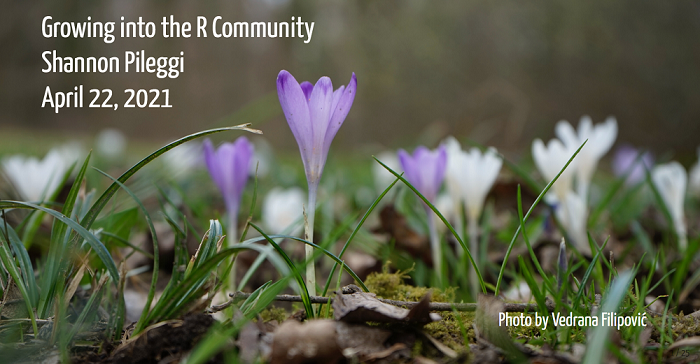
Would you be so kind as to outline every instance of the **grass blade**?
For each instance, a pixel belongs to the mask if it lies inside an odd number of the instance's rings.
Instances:
[[[536,199],[526,214],[523,219],[523,223],[527,221],[531,213],[548,191],[570,164],[587,142],[587,139],[571,157],[555,177],[549,182]],[[521,230],[521,226],[518,226],[510,243],[506,252],[498,277],[496,285],[495,294],[498,295],[505,270],[508,261],[516,240]]]
[[[613,282],[599,311],[599,317],[602,313],[617,312],[623,300],[626,296],[635,274],[633,271],[627,271],[620,274]],[[582,364],[595,364],[602,363],[609,342],[608,338],[612,327],[601,325],[594,328],[592,332],[592,337],[588,343],[586,352]]]
[[[7,208],[18,208],[39,210],[49,214],[55,218],[60,220],[78,233],[88,243],[98,256],[105,266],[112,277],[114,283],[116,284],[119,279],[117,268],[109,252],[99,239],[95,235],[73,220],[54,210],[28,202],[5,200],[0,200],[0,209]]]
[[[131,196],[131,197],[137,204],[143,213],[151,234],[153,245],[153,259],[152,280],[142,314],[135,329],[135,332],[139,332],[144,328],[139,326],[144,322],[154,297],[158,278],[159,266],[159,246],[157,234],[153,223],[149,213],[139,198],[127,187],[123,183],[101,170],[93,168],[98,172],[110,179]],[[118,278],[116,282],[120,282]]]

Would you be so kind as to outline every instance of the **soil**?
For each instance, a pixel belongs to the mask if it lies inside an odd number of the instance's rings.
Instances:
[[[77,364],[90,363],[113,364],[143,364],[179,362],[183,355],[189,352],[216,321],[209,315],[203,314],[187,315],[183,320],[171,321],[163,325],[153,327],[140,334],[135,340],[131,340],[125,345],[109,351],[109,356],[105,353],[101,354],[94,352],[82,353],[73,358],[73,363]],[[209,363],[218,363],[223,361],[221,356],[216,356]]]

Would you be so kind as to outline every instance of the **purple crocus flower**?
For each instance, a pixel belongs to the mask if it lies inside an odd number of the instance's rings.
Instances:
[[[333,139],[344,121],[353,103],[357,86],[356,75],[352,74],[349,84],[341,87],[334,91],[330,77],[321,77],[314,86],[309,82],[303,82],[299,84],[289,72],[281,70],[277,79],[277,87],[279,100],[287,121],[299,147],[306,175],[308,187],[308,203],[306,211],[305,236],[307,240],[313,241],[313,235],[317,188],[323,172],[329,149]],[[315,295],[315,269],[314,264],[310,262],[307,266],[306,282],[310,295]],[[306,245],[306,259],[311,259],[313,255],[313,247]]]
[[[438,149],[431,151],[422,145],[414,150],[413,155],[408,154],[404,149],[398,150],[398,155],[401,166],[405,172],[406,179],[431,202],[436,198],[445,176],[447,161],[447,153],[445,147],[441,145]]]
[[[331,79],[327,77],[321,77],[314,86],[308,80],[300,84],[287,70],[281,70],[277,79],[277,87],[279,100],[287,121],[299,147],[306,174],[310,195],[314,195],[323,171],[329,149],[336,134],[343,123],[353,103],[357,86],[357,81],[354,72],[348,85],[340,87],[334,91]]]
[[[411,156],[404,149],[398,150],[398,155],[401,166],[404,170],[406,179],[422,194],[432,203],[436,198],[444,178],[447,165],[447,152],[445,147],[441,146],[432,152],[425,147],[419,146]],[[443,275],[442,268],[442,256],[440,243],[432,211],[424,204],[426,209],[428,226],[430,235],[431,249],[434,266],[439,281]]]
[[[646,173],[646,169],[651,169],[654,164],[654,159],[650,152],[645,152],[640,158],[639,156],[640,150],[628,145],[621,145],[615,152],[612,163],[613,171],[617,177],[622,177],[625,173],[629,173],[625,182],[628,185],[634,185],[645,179]]]
[[[248,179],[251,160],[253,156],[254,148],[247,138],[243,137],[239,137],[235,142],[222,144],[216,151],[212,143],[208,138],[204,142],[204,153],[206,165],[213,180],[221,192],[223,196],[230,221],[233,226],[229,226],[229,237],[235,240],[235,223],[239,208],[242,193]]]

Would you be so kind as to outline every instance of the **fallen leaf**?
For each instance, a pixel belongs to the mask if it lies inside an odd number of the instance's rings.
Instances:
[[[668,347],[667,352],[682,347],[700,347],[700,336],[693,336],[695,337],[690,337],[679,340],[675,342],[670,346]]]
[[[437,314],[429,312],[429,308],[430,298],[429,294],[423,297],[419,303],[410,310],[381,302],[377,299],[375,294],[371,293],[359,292],[355,292],[348,294],[338,293],[333,303],[334,313],[334,318],[339,321],[351,323],[379,322],[386,323],[406,323],[422,325],[432,322],[441,320],[441,317]]]
[[[343,322],[336,322],[336,328],[337,342],[344,356],[349,359],[356,357],[362,361],[372,355],[386,350],[385,342],[392,335],[391,331],[379,328],[364,325],[350,324]]]
[[[331,320],[312,320],[302,323],[295,320],[287,320],[275,330],[270,357],[270,364],[332,363],[336,363],[343,359],[342,351],[337,342],[336,326],[336,322]]]

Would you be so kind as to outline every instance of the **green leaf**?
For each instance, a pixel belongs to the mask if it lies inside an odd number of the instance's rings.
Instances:
[[[101,228],[105,231],[101,234],[105,236],[102,240],[105,245],[116,244],[122,246],[126,245],[122,241],[128,241],[131,231],[138,221],[138,209],[135,207],[129,209],[111,214],[94,222],[93,227],[94,231]],[[106,232],[109,234],[104,234]]]
[[[99,239],[89,231],[76,222],[70,219],[64,215],[54,210],[33,204],[34,203],[6,200],[0,200],[0,209],[18,208],[39,210],[49,214],[65,223],[69,227],[74,230],[83,238],[84,238],[101,260],[112,277],[114,283],[118,282],[119,276],[116,266],[109,252]]]
[[[33,307],[36,307],[39,297],[38,287],[34,275],[34,270],[30,258],[26,249],[15,230],[10,227],[5,219],[0,218],[0,231],[1,229],[5,241],[8,241],[16,256],[23,279],[22,283],[24,284],[29,296],[29,301]]]

